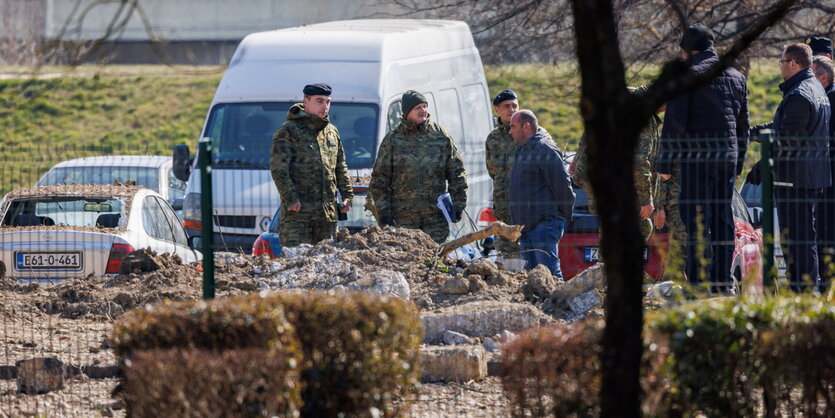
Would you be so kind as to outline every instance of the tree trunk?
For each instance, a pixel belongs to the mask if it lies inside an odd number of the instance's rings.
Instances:
[[[639,226],[637,201],[632,172],[635,149],[640,131],[652,115],[648,108],[627,91],[611,0],[573,0],[578,59],[582,78],[581,112],[583,116],[587,138],[589,180],[597,200],[597,209],[601,227],[601,252],[605,263],[608,293],[606,300],[606,325],[602,342],[601,362],[603,373],[600,397],[602,416],[640,416],[640,362],[642,354],[642,253],[644,245]]]

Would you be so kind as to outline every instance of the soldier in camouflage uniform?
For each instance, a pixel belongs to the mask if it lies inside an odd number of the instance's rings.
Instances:
[[[370,208],[381,225],[420,229],[430,235],[435,242],[443,243],[449,235],[449,224],[437,206],[437,198],[448,189],[454,205],[452,222],[459,221],[466,206],[468,188],[463,162],[451,137],[439,124],[430,121],[425,97],[416,91],[411,90],[404,93],[401,101],[403,113],[401,123],[386,135],[381,143],[368,190]]]
[[[686,230],[681,218],[678,207],[678,200],[680,192],[680,166],[674,163],[670,179],[666,180],[658,177],[658,192],[656,200],[658,206],[653,217],[656,228],[660,229],[667,225],[669,230],[669,252],[664,276],[665,280],[680,279],[675,274],[683,274],[686,236]]]
[[[652,199],[656,196],[657,181],[655,180],[654,167],[655,156],[658,148],[660,119],[657,115],[653,115],[645,129],[641,132],[636,151],[633,174],[639,208],[641,234],[648,241],[653,229],[650,219],[655,207]],[[572,173],[572,181],[586,191],[588,198],[588,205],[590,213],[596,213],[594,198],[586,172],[587,155],[586,150],[586,139],[585,134],[581,139],[577,153],[575,154]],[[637,95],[646,90],[644,86],[629,90]]]
[[[347,213],[350,209],[353,195],[342,145],[337,128],[328,121],[331,87],[324,83],[304,86],[304,102],[293,105],[288,112],[286,122],[279,127],[274,134],[271,158],[271,173],[282,200],[279,231],[282,246],[290,247],[305,243],[313,244],[334,236],[338,217],[336,195],[337,188],[343,198],[341,211]]]
[[[493,180],[493,216],[499,221],[510,223],[510,216],[508,190],[512,165],[515,155],[515,146],[509,132],[510,117],[519,107],[517,96],[513,90],[504,90],[495,97],[492,102],[498,118],[497,126],[488,136],[485,142],[486,160],[487,171]],[[496,242],[496,250],[502,254],[519,253],[518,244],[500,237]]]

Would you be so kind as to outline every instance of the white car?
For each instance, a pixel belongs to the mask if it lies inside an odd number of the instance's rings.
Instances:
[[[177,254],[184,263],[191,263],[202,259],[202,254],[189,247],[189,242],[182,225],[169,204],[159,193],[138,186],[90,185],[59,185],[16,189],[7,194],[0,204],[0,269],[6,276],[24,283],[33,281],[49,283],[65,279],[118,273],[123,257],[136,249],[147,248],[159,253]]]
[[[43,186],[65,184],[99,184],[103,185],[112,184],[117,180],[123,184],[130,180],[135,181],[136,185],[146,187],[157,192],[173,206],[175,210],[181,210],[186,184],[175,176],[172,171],[172,158],[168,156],[131,155],[129,156],[103,156],[78,158],[61,162],[53,167],[41,177],[35,186]]]

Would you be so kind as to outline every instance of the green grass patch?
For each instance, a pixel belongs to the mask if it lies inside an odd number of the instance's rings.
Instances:
[[[81,156],[111,154],[143,154],[170,155],[173,144],[182,143],[195,144],[224,67],[176,67],[138,66],[84,66],[73,69],[46,66],[37,75],[29,73],[26,68],[5,67],[0,70],[0,177],[0,193],[15,187],[30,185],[56,162]],[[533,110],[562,149],[575,151],[583,129],[577,106],[580,89],[575,65],[510,64],[485,66],[491,96],[508,87],[519,93],[521,106]],[[770,120],[781,98],[777,85],[782,81],[778,67],[763,60],[753,64],[749,78],[751,121],[758,123]],[[648,65],[627,77],[630,85],[646,84],[658,72],[657,66]],[[758,148],[754,146],[750,161],[758,156]]]

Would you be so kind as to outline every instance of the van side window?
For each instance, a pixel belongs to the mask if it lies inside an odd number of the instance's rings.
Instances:
[[[401,101],[397,100],[390,105],[387,112],[387,126],[386,133],[398,126],[401,120],[402,110]]]
[[[448,89],[438,92],[437,107],[441,110],[436,119],[452,136],[456,143],[459,149],[465,146],[464,141],[464,132],[461,119],[461,110],[459,104],[458,95],[455,89]]]
[[[464,86],[463,91],[463,101],[466,105],[464,106],[463,113],[465,124],[465,129],[468,133],[468,137],[473,138],[479,144],[483,144],[493,124],[491,111],[488,107],[489,100],[486,93],[484,85],[480,84],[473,84]]]

